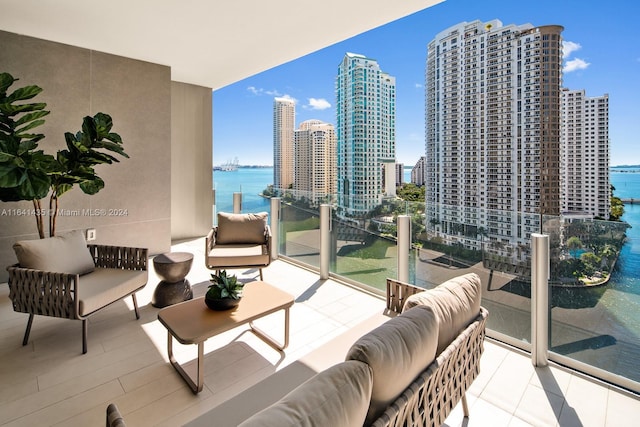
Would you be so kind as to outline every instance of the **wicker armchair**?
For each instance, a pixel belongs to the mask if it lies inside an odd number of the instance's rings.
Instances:
[[[89,316],[112,303],[131,295],[133,300],[136,318],[140,318],[135,293],[147,284],[147,248],[139,248],[97,245],[85,245],[84,237],[80,234],[80,243],[84,243],[92,260],[94,267],[84,274],[76,271],[70,273],[47,271],[36,268],[24,262],[8,267],[9,277],[9,297],[12,301],[14,311],[28,313],[29,317],[22,345],[27,345],[34,317],[36,315],[82,320],[83,354],[87,352],[87,320]],[[38,245],[50,243],[44,241],[57,238],[52,238],[39,241],[18,242],[14,247],[18,256],[17,246],[21,243]],[[76,259],[78,238],[73,237],[75,248],[65,257]],[[67,243],[54,242],[53,248],[69,247]],[[52,253],[50,258],[65,256],[58,253]],[[46,250],[51,250],[52,246],[48,245]]]
[[[263,212],[255,214],[251,213],[243,214],[233,214],[220,212],[218,216],[218,226],[212,228],[205,239],[205,263],[206,267],[219,273],[222,269],[249,268],[259,268],[260,280],[263,280],[262,269],[270,265],[271,259],[271,234],[270,227],[266,224],[267,213]]]

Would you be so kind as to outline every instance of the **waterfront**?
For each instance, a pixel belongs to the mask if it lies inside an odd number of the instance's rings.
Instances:
[[[640,355],[640,205],[625,205],[625,213],[622,219],[632,225],[627,231],[627,240],[623,247],[610,280],[606,285],[590,288],[553,288],[551,297],[552,311],[551,345],[553,351],[640,382],[640,371],[634,362]],[[519,286],[511,281],[514,277],[496,272],[487,272],[479,264],[469,269],[489,278],[490,287],[483,296],[483,303],[491,312],[488,327],[524,342],[530,342],[530,291],[527,286]],[[258,194],[273,181],[273,168],[241,168],[234,172],[214,172],[217,211],[232,211],[233,192],[243,192],[243,212],[270,211],[269,201]],[[365,283],[370,283],[376,274],[386,277],[395,267],[395,247],[389,241],[382,257],[359,256],[339,262],[336,268],[338,273]],[[616,188],[615,196],[640,198],[640,173],[619,172],[612,170],[611,181]],[[426,261],[420,259],[416,283],[428,282],[435,284],[446,274],[463,274],[467,269],[445,271],[426,257]],[[291,234],[290,248],[298,247],[305,256],[295,257],[314,264],[317,235]],[[311,243],[300,244],[296,239],[310,239]]]

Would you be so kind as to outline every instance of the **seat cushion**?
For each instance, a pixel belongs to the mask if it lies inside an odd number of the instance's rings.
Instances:
[[[212,267],[257,266],[265,266],[269,264],[269,255],[265,245],[255,244],[229,244],[225,245],[215,246],[209,251],[207,259],[207,266]]]
[[[102,268],[98,267],[91,273],[81,277],[78,284],[79,316],[85,316],[101,308],[126,296],[143,287],[147,282],[148,276],[146,271],[114,269],[112,268]]]
[[[360,338],[347,353],[346,360],[359,360],[369,365],[373,372],[373,386],[370,406],[367,415],[365,425],[369,425],[383,413],[387,406],[391,404],[417,376],[429,366],[435,358],[438,336],[438,326],[436,317],[431,307],[417,306],[388,321]]]
[[[441,353],[477,316],[480,310],[481,294],[481,279],[476,273],[471,273],[453,278],[432,289],[412,295],[405,302],[403,311],[418,305],[430,306],[434,311],[440,324],[437,354]]]
[[[216,244],[256,244],[265,243],[266,240],[265,233],[267,217],[267,212],[239,214],[226,213],[222,212],[217,215],[218,226],[217,224]]]
[[[76,230],[61,235],[43,239],[20,241],[16,242],[13,246],[16,256],[21,267],[51,272],[77,274],[83,275],[92,272],[95,267],[94,261],[89,251],[83,234],[81,230]]]
[[[335,427],[349,427],[362,425],[366,416],[372,389],[372,375],[370,367],[363,363],[356,361],[347,361],[329,368],[319,373],[299,386],[277,402],[241,423],[240,427],[260,426],[265,427],[296,427],[300,426]]]

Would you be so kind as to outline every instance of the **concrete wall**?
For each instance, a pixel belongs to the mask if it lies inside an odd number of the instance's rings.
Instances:
[[[174,240],[206,235],[212,226],[212,207],[213,203],[212,182],[212,90],[208,88],[176,82],[172,82],[172,107],[171,128],[172,132],[171,165],[171,187],[172,191],[171,206],[172,217],[171,226],[171,235]]]
[[[171,236],[172,180],[172,155],[176,152],[188,152],[194,157],[180,160],[180,170],[194,174],[204,167],[200,161],[208,149],[208,195],[211,187],[211,89],[208,90],[208,123],[205,116],[207,97],[202,88],[194,89],[178,84],[172,86],[169,67],[126,58],[0,31],[0,71],[7,72],[20,79],[12,89],[35,83],[45,90],[34,100],[45,102],[51,113],[38,131],[47,135],[38,147],[51,155],[65,146],[64,131],[78,132],[84,116],[102,112],[110,114],[114,122],[113,130],[122,136],[129,159],[122,158],[120,163],[96,166],[96,171],[106,184],[103,190],[94,196],[85,195],[78,187],[60,198],[60,206],[67,214],[58,217],[57,234],[67,230],[93,228],[97,230],[97,243],[148,247],[151,253],[165,252],[170,248]],[[22,214],[21,209],[32,209],[31,202],[0,203],[0,282],[6,281],[5,266],[16,262],[11,245],[17,240],[37,238],[34,216],[26,211]],[[201,131],[182,132],[191,138],[176,142],[185,149],[172,150],[172,87],[184,99],[179,115],[184,116],[178,126],[185,128],[194,123],[203,127]],[[190,123],[186,116],[193,110],[200,115]],[[194,176],[193,191],[202,186]],[[182,200],[189,210],[194,208],[194,203]],[[205,228],[193,226],[192,234]],[[205,213],[210,218],[210,205]],[[198,153],[194,152],[198,147],[203,147]]]

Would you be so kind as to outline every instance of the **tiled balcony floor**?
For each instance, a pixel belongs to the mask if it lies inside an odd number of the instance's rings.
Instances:
[[[283,357],[243,328],[226,333],[208,340],[205,347],[205,388],[200,394],[194,396],[167,361],[166,330],[157,320],[157,309],[150,303],[157,281],[151,265],[148,286],[137,295],[142,317],[136,322],[130,298],[113,305],[89,319],[89,353],[81,355],[81,322],[36,316],[28,346],[21,346],[27,315],[12,312],[6,283],[0,286],[0,425],[15,426],[103,426],[106,405],[111,402],[117,403],[129,426],[178,426],[187,422],[314,349],[384,308],[383,299],[332,281],[319,282],[317,274],[277,260],[264,272],[266,281],[281,287],[295,296],[296,302],[292,310],[290,346]],[[461,407],[456,408],[447,422],[447,426],[631,426],[640,415],[640,401],[637,397],[555,367],[535,370],[527,356],[487,339],[480,375],[473,384],[468,395],[471,417],[463,421]],[[203,266],[203,240],[199,239],[174,245],[173,251],[188,251],[194,253],[194,264],[188,277],[197,297],[206,291],[209,273]],[[282,318],[275,315],[259,324],[277,337],[281,329]],[[186,361],[195,357],[195,346],[177,346],[178,360]],[[257,271],[236,270],[241,278],[250,279],[257,276]]]

